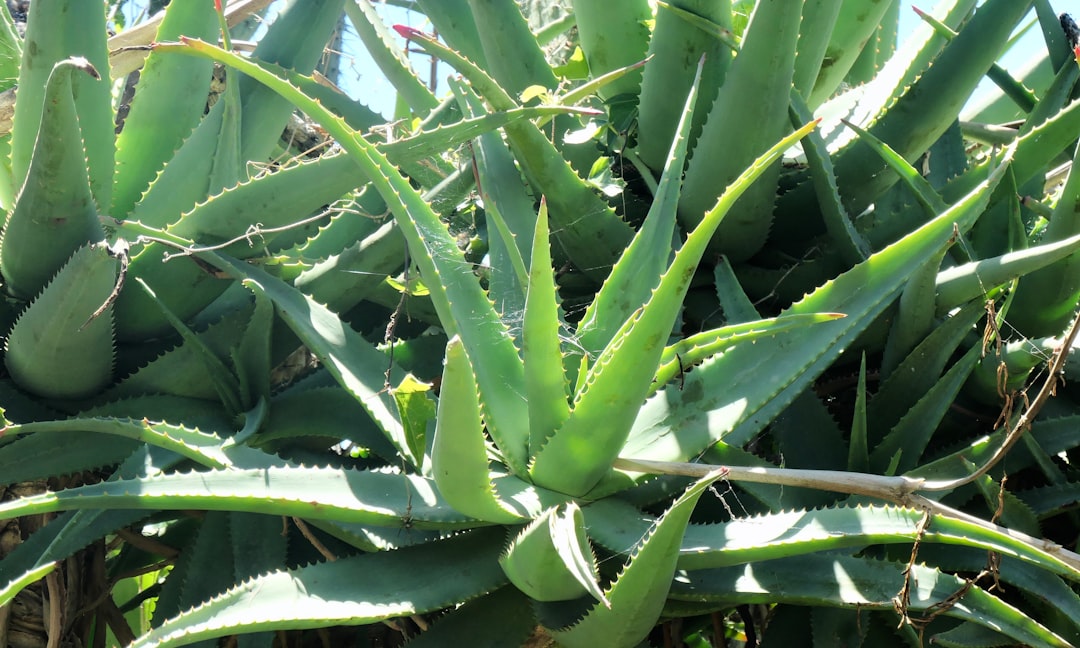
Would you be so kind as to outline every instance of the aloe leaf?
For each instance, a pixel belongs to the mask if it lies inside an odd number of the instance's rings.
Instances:
[[[748,564],[788,557],[809,557],[814,553],[859,548],[872,544],[909,544],[918,534],[924,511],[894,506],[838,506],[812,510],[794,510],[736,519],[727,522],[689,526],[682,541],[678,564],[680,569],[699,570]],[[1058,557],[1053,549],[1032,545],[1014,537],[1003,527],[991,528],[944,515],[933,515],[922,536],[922,541],[931,544],[962,545],[997,552],[1076,582],[1080,577],[1080,570]],[[611,499],[593,503],[584,509],[591,536],[595,542],[616,553],[626,554],[655,521],[655,517],[643,513],[625,502]]]
[[[390,221],[370,235],[301,271],[292,281],[294,286],[335,312],[344,313],[376,291],[389,277],[395,275],[402,267],[405,261],[405,241],[395,223]],[[351,219],[357,218],[354,214],[344,214]],[[325,229],[322,233],[331,238]]]
[[[23,588],[49,572],[52,566],[108,534],[138,521],[149,514],[144,510],[108,510],[92,509],[61,514],[19,545],[0,562],[0,605],[4,605]],[[176,463],[177,455],[142,446],[121,465],[110,479],[115,480],[123,476],[129,478],[153,474]]]
[[[645,305],[629,317],[590,369],[583,388],[577,392],[571,416],[535,456],[530,473],[538,485],[579,496],[591,489],[610,468],[612,462],[618,455],[650,387],[663,352],[664,345],[694,273],[713,234],[735,202],[779,157],[784,151],[817,125],[812,122],[777,143],[740,176],[724,193],[715,206],[689,236]]]
[[[490,646],[523,646],[537,625],[529,599],[513,587],[505,587],[483,597],[467,602],[437,619],[426,631],[410,640],[410,648],[441,648],[445,646],[474,644],[481,637],[490,642]]]
[[[1020,136],[1025,135],[1052,117],[1072,102],[1072,90],[1075,86],[1080,72],[1070,59],[1069,64],[1058,70],[1048,88],[1042,95],[1035,107],[1029,111],[1026,119],[1020,129]]]
[[[518,95],[531,85],[539,85],[551,90],[559,84],[541,49],[530,31],[517,3],[512,0],[469,0],[472,15],[486,60],[486,68],[504,89],[511,94]]]
[[[1041,487],[1019,492],[1018,496],[1040,517],[1046,517],[1074,507],[1080,496],[1080,483],[1070,482],[1064,484]]]
[[[550,251],[546,202],[542,201],[536,223],[531,257],[532,262],[525,307],[522,340],[522,356],[525,374],[525,383],[529,415],[529,455],[535,455],[550,436],[564,424],[570,415],[568,387],[559,334],[560,324],[558,301]]]
[[[616,69],[628,66],[645,58],[650,39],[647,23],[652,19],[652,12],[646,0],[631,0],[622,4],[616,12],[611,12],[611,6],[603,0],[573,0],[573,9],[576,19],[581,46],[593,77],[600,76]],[[621,94],[637,95],[642,81],[640,73],[635,73],[604,89],[601,93],[602,98],[609,98]],[[689,44],[680,42],[679,48]]]
[[[21,185],[27,176],[39,132],[48,80],[55,64],[70,57],[83,57],[102,75],[109,69],[105,7],[97,3],[77,0],[59,0],[41,4],[29,10],[22,63],[19,73],[19,95],[13,119],[11,148],[12,176],[16,186]],[[75,112],[79,115],[82,137],[82,148],[75,145],[76,140],[59,140],[71,143],[63,148],[72,148],[85,155],[84,168],[89,177],[92,194],[97,205],[103,208],[111,203],[115,149],[114,120],[111,99],[111,82],[99,83],[96,78],[73,78]]]
[[[1017,185],[1022,186],[1038,174],[1044,173],[1046,167],[1074,141],[1080,128],[1080,102],[1071,102],[1050,118],[1016,139],[1016,152],[1014,157],[1013,168]],[[942,188],[942,196],[948,202],[952,202],[965,193],[969,192],[976,184],[984,180],[995,167],[992,163],[986,162],[971,171],[961,176]]]
[[[7,443],[0,447],[0,464],[5,466],[0,483],[15,483],[99,469],[120,464],[140,447],[139,434],[153,434],[154,424],[147,421],[145,430],[132,430],[130,434],[102,434],[83,427],[77,420],[94,419],[96,428],[108,424],[103,421],[121,420],[125,417],[147,417],[154,421],[183,420],[188,428],[197,427],[204,431],[219,430],[231,431],[232,427],[227,414],[204,401],[164,396],[153,396],[106,403],[76,415],[73,422],[43,418],[28,429],[48,433],[23,435],[14,443]],[[5,438],[13,438],[20,427],[16,425],[8,428]]]
[[[899,25],[900,3],[891,3],[878,23],[874,34],[871,38],[872,46],[863,48],[845,78],[846,83],[857,86],[872,80],[875,76],[894,56],[896,50]]]
[[[720,438],[732,445],[740,445],[752,437],[813,381],[862,330],[892,303],[913,268],[948,244],[955,226],[963,233],[984,209],[995,186],[1008,168],[1008,162],[1001,164],[990,179],[939,217],[828,283],[788,309],[784,314],[815,312],[845,312],[845,318],[788,333],[786,341],[773,345],[739,345],[687,375],[681,390],[670,386],[645,403],[638,415],[624,455],[685,460]],[[701,425],[707,411],[709,426]]]
[[[838,319],[845,316],[838,313],[823,313],[819,314],[790,315],[726,326],[692,335],[684,338],[664,349],[653,385],[653,392],[667,384],[692,366],[729,348],[737,343],[752,342],[767,339],[779,333],[790,329]]]
[[[1038,100],[1032,91],[1016,80],[1003,68],[995,63],[987,73],[987,77],[993,81],[1000,88],[1025,112],[1031,112]],[[950,40],[956,36],[956,32],[930,15],[913,6],[913,8],[919,17],[931,25],[938,34]]]
[[[311,0],[303,2],[291,0],[279,14],[252,54],[253,58],[306,74],[313,70],[322,56],[325,47],[342,14],[345,0]],[[243,113],[241,120],[242,130],[240,160],[262,161],[269,158],[293,109],[290,102],[252,79],[242,79],[240,86]]]
[[[869,244],[856,229],[843,204],[836,182],[835,172],[823,137],[818,131],[814,131],[803,141],[803,150],[806,156],[817,196],[817,201],[822,213],[827,234],[838,248],[840,256],[848,263],[854,265],[866,259],[871,253]],[[790,117],[794,128],[812,119],[812,114],[802,97],[793,88],[791,96]]]
[[[254,289],[263,291],[274,303],[278,314],[329,370],[343,387],[354,396],[404,457],[416,466],[420,465],[420,457],[414,455],[409,445],[392,395],[387,387],[387,366],[381,354],[334,313],[280,280],[251,265],[218,255],[215,262],[234,277],[256,285]],[[390,380],[395,381],[398,372],[391,370]]]
[[[138,85],[122,130],[117,138],[116,171],[111,214],[118,217],[129,213],[148,185],[203,117],[212,69],[210,62],[151,53],[140,73]],[[206,39],[213,37],[217,30],[217,16],[211,4],[188,2],[169,7],[156,35],[156,41],[171,41],[182,35]]]
[[[166,218],[176,219],[177,195],[191,195],[190,209],[170,227],[172,232],[205,243],[217,243],[237,239],[227,252],[242,259],[264,253],[265,235],[251,231],[251,224],[258,222],[263,230],[289,226],[299,214],[307,214],[333,201],[366,180],[356,172],[356,165],[347,154],[326,156],[254,178],[206,199],[206,180],[190,194],[172,182],[171,168],[179,174],[188,160],[186,146],[152,186],[151,191],[136,208],[131,218],[152,226],[169,224]],[[226,285],[209,277],[204,270],[186,259],[176,259],[162,265],[165,251],[158,243],[145,246],[132,260],[132,273],[144,278],[181,319],[188,319],[219,295]],[[514,120],[542,114],[559,114],[573,109],[562,107],[537,107],[486,115],[413,135],[390,144],[379,145],[396,163],[407,164]],[[169,330],[162,318],[153,316],[157,309],[138,292],[126,291],[118,302],[120,335],[121,339],[142,339]],[[400,240],[394,236],[376,239],[380,244],[357,270],[392,272],[400,266]],[[338,299],[348,286],[327,286],[325,281],[309,292],[328,305],[342,307]],[[337,259],[300,282],[314,281],[318,274],[338,269],[343,260]],[[336,253],[350,246],[355,240],[338,239]],[[192,136],[191,153],[204,146]],[[209,160],[212,141],[207,138],[205,154]]]
[[[913,272],[898,301],[896,316],[892,323],[882,359],[882,375],[888,378],[902,359],[921,342],[934,329],[937,301],[936,279],[943,260],[949,249],[944,248],[924,262],[920,267]]]
[[[233,445],[217,435],[161,421],[115,418],[80,418],[8,425],[6,433],[11,435],[34,434],[46,435],[70,432],[81,432],[113,435],[166,449],[206,467],[220,469],[232,467],[233,461],[224,450]],[[245,448],[246,456],[250,459],[262,454]],[[248,465],[254,467],[259,464]]]
[[[884,473],[887,468],[893,468],[895,474],[901,474],[916,467],[939,424],[944,416],[952,406],[961,388],[979,359],[981,350],[978,346],[974,346],[941,377],[907,412],[870,454],[870,464],[873,472]],[[899,454],[899,461],[894,460]]]
[[[227,589],[233,582],[234,563],[230,544],[222,541],[229,537],[228,512],[210,511],[205,513],[202,521],[192,536],[183,544],[179,558],[163,584],[154,609],[154,622],[158,624],[182,610],[189,609]]]
[[[1014,493],[1003,488],[1003,484],[988,475],[984,475],[974,482],[986,506],[995,517],[998,524],[1036,537],[1042,535],[1042,531],[1038,518],[1032,509]],[[978,466],[972,465],[970,469],[975,470]]]
[[[735,273],[729,260],[721,256],[713,272],[717,296],[729,324],[738,324],[750,322],[760,319],[760,315],[752,301],[746,294]]]
[[[0,480],[3,485],[41,479],[47,479],[51,476],[73,474],[110,467],[120,463],[137,449],[139,443],[131,439],[101,436],[74,427],[70,430],[49,435],[34,435],[0,446],[0,459],[6,467]]]
[[[149,286],[140,278],[135,279],[158,307],[177,333],[179,333],[185,344],[194,352],[195,360],[204,366],[204,373],[221,402],[228,409],[234,412],[242,411],[239,381],[231,369],[182,321],[168,309]]]
[[[980,296],[989,288],[1006,283],[1016,278],[1046,267],[1077,252],[1080,248],[1080,233],[1058,241],[1048,242],[1025,249],[1007,253],[993,258],[976,261],[942,270],[937,278],[938,313],[942,314],[958,305]]]
[[[967,304],[937,327],[917,345],[890,375],[880,383],[876,394],[869,404],[869,419],[874,425],[869,430],[871,444],[876,444],[883,435],[884,431],[892,429],[913,406],[918,398],[929,391],[938,380],[949,359],[985,312],[984,303],[974,301]]]
[[[397,457],[396,450],[352,394],[339,386],[330,375],[329,385],[286,391],[275,395],[270,403],[271,411],[267,421],[251,443],[263,447],[274,448],[278,442],[290,443],[307,436],[325,437],[330,440],[327,446],[336,442],[347,441],[366,449],[389,463]]]
[[[704,54],[707,71],[702,77],[709,80],[700,87],[701,106],[697,108],[692,133],[699,133],[707,111],[704,107],[710,105],[724,79],[731,60],[731,50],[727,45],[690,22],[676,11],[681,9],[724,28],[731,28],[731,0],[715,2],[696,0],[676,0],[669,4],[658,4],[656,21],[649,47],[650,60],[643,70],[638,110],[638,151],[643,161],[653,169],[666,168],[672,144],[676,137],[678,121],[681,117],[677,103],[672,98],[686,95],[695,84],[691,71]]]
[[[916,199],[930,217],[937,216],[949,207],[926,178],[925,178],[890,146],[870,132],[861,128],[850,122],[844,121],[844,125],[858,134],[860,140],[872,149],[888,166],[913,193]]]
[[[5,344],[4,362],[11,377],[20,387],[32,393],[49,398],[71,399],[89,396],[103,389],[112,379],[114,342],[111,300],[119,263],[102,243],[80,248],[20,316],[8,334]]]
[[[1060,334],[1074,317],[1075,304],[1080,296],[1080,257],[1074,254],[1021,277],[1015,291],[1014,304],[1009,317],[1010,324],[1016,328],[1017,332],[1027,337],[1038,337]],[[1075,156],[1073,165],[1043,237],[1046,242],[1061,241],[1080,232],[1080,222],[1073,206],[1080,200],[1080,173],[1075,164],[1080,158]]]
[[[50,573],[61,561],[106,535],[123,527],[134,523],[147,516],[149,512],[136,510],[114,511],[79,511],[60,515],[19,545],[0,562],[0,606],[9,603],[17,593]]]
[[[818,107],[837,90],[860,54],[867,47],[874,47],[871,38],[885,13],[893,3],[891,0],[873,0],[869,3],[862,0],[843,0],[842,6],[830,33],[827,47],[822,57],[813,88],[810,92],[803,92],[810,107]]]
[[[714,604],[783,603],[853,607],[864,610],[871,609],[893,610],[895,597],[903,581],[904,565],[859,558],[820,555],[780,559],[751,565],[688,573],[688,579],[673,584],[671,596],[676,600],[707,601]],[[1034,646],[1066,647],[1070,644],[1019,610],[979,588],[965,588],[965,579],[919,565],[911,565],[909,576],[913,582],[907,607],[908,611],[933,611],[944,606],[944,615],[972,621],[1005,633],[1015,641]],[[966,592],[959,605],[944,604],[963,588]]]
[[[613,645],[634,645],[646,636],[659,617],[676,568],[677,547],[698,499],[721,473],[715,471],[691,485],[635,544],[630,560],[606,592],[609,606],[598,603],[579,621],[569,627],[551,632],[562,645],[571,648],[578,646],[596,646],[598,642]]]
[[[594,279],[603,279],[608,273],[611,265],[623,251],[632,236],[630,228],[616,216],[611,207],[580,178],[558,150],[538,127],[529,123],[507,124],[506,132],[512,148],[536,194],[545,196],[548,201],[553,233],[561,251],[585,274]],[[476,91],[494,110],[508,110],[517,106],[516,101],[485,72],[459,54],[445,47],[426,34],[398,26],[399,31],[429,53],[446,61],[465,76]]]
[[[1017,587],[1034,600],[1042,602],[1061,612],[1063,618],[1068,619],[1072,626],[1076,627],[1077,614],[1080,613],[1080,597],[1059,577],[1051,576],[1036,566],[1013,558],[1003,557],[997,567],[1000,580],[1005,583]],[[977,573],[986,566],[986,552],[961,546],[936,544],[923,546],[920,551],[920,555],[926,562],[954,572],[966,572]],[[1050,623],[1049,618],[1043,617],[1045,622]],[[1075,630],[1071,636],[1076,637]]]
[[[890,108],[868,130],[891,146],[905,159],[912,159],[926,150],[956,118],[963,105],[996,57],[1000,47],[1008,38],[1014,27],[1030,8],[1031,1],[991,0],[982,5],[958,36],[946,45],[934,62]],[[836,160],[837,173],[849,212],[858,213],[896,180],[896,175],[885,172],[885,164],[868,145],[860,143],[841,153]],[[917,130],[910,127],[916,118],[920,126]]]
[[[471,61],[486,69],[486,58],[484,54],[479,32],[468,0],[418,0],[418,4],[444,41],[456,51],[460,52]]]
[[[273,324],[273,303],[264,293],[253,287],[255,299],[254,309],[248,323],[246,333],[231,351],[230,356],[239,384],[239,392],[243,410],[253,408],[259,401],[269,401],[271,394],[271,363]]]
[[[219,400],[219,393],[207,371],[207,362],[200,360],[200,351],[195,344],[182,344],[167,350],[144,364],[128,370],[127,375],[103,394],[102,399],[112,400],[150,394],[163,394],[214,401]],[[250,308],[234,310],[198,332],[202,344],[209,348],[215,356],[226,357],[229,349],[241,339],[252,313]]]
[[[289,571],[274,572],[236,586],[196,608],[173,617],[136,641],[133,647],[186,645],[191,642],[245,632],[324,627],[327,623],[363,625],[401,616],[430,612],[492,591],[506,583],[495,557],[502,542],[502,533],[495,530],[482,530],[433,544],[374,554],[364,554]]]
[[[530,243],[534,237],[536,210],[511,154],[499,133],[488,133],[477,138],[473,143],[472,152],[478,188],[483,199],[484,215],[489,228],[495,231],[488,238],[488,254],[492,271],[488,284],[488,294],[515,336],[515,343],[521,345],[521,335],[511,320],[524,310],[526,289],[531,256]],[[484,112],[484,106],[479,97],[462,82],[451,79],[450,83],[464,114],[471,115]]]
[[[817,79],[832,40],[832,33],[841,14],[843,0],[812,0],[803,6],[798,45],[798,52],[793,75],[793,90],[803,97],[809,96]],[[867,7],[867,13],[874,13],[875,7]]]
[[[186,41],[186,45],[174,46],[180,51],[219,59],[276,89],[315,119],[345,148],[388,202],[409,244],[412,255],[432,292],[431,296],[444,328],[452,335],[460,332],[466,352],[474,366],[485,409],[485,423],[511,468],[518,474],[524,474],[528,431],[521,428],[520,421],[527,420],[527,405],[519,397],[524,391],[524,375],[521,361],[506,328],[491,305],[446,227],[410,185],[371,144],[351,131],[339,120],[314,101],[297,92],[287,83],[240,57],[197,41]]]
[[[866,397],[867,392],[866,385],[866,357],[865,352],[861,358],[856,398],[851,429],[851,437],[849,447],[847,470],[859,472],[869,472],[868,427]]]
[[[572,502],[564,506],[550,509],[518,532],[499,559],[500,565],[513,585],[536,601],[567,601],[579,598],[586,593],[610,607],[609,603],[600,585],[596,561],[586,535],[581,508]]]
[[[929,480],[952,479],[969,475],[972,462],[978,465],[988,460],[1000,447],[1007,430],[999,430],[975,440],[952,453],[909,472],[907,476],[915,478],[925,478]],[[1063,416],[1054,418],[1034,421],[1030,435],[1036,440],[1042,451],[1052,456],[1074,447],[1077,442],[1077,416]],[[1017,444],[1004,460],[1004,469],[1011,474],[1032,466],[1036,461],[1026,444]],[[1033,507],[1040,516],[1043,511]]]
[[[646,303],[670,262],[676,227],[676,215],[683,169],[685,165],[694,111],[706,61],[699,59],[695,76],[691,84],[664,166],[663,175],[644,223],[618,261],[582,317],[575,334],[588,354],[596,354],[609,344],[621,325],[637,308]]]
[[[216,471],[168,475],[138,479],[123,479],[27,497],[0,506],[0,518],[8,519],[34,513],[96,508],[107,509],[128,508],[230,510],[396,527],[411,526],[422,529],[448,529],[474,527],[475,521],[453,510],[437,493],[433,483],[421,477],[384,472],[321,468],[279,466],[262,469],[227,469]]]
[[[347,0],[344,7],[346,14],[356,30],[357,34],[383,74],[414,113],[421,116],[427,115],[438,105],[438,101],[427,87],[419,80],[409,64],[406,53],[400,49],[394,41],[390,31],[381,20],[370,0]]]
[[[500,523],[515,523],[531,518],[527,511],[515,510],[511,504],[501,501],[492,484],[482,424],[479,398],[472,369],[459,337],[454,337],[448,342],[432,454],[432,474],[441,494],[451,506],[464,513],[481,520]]]
[[[757,3],[747,28],[739,54],[733,62],[712,106],[687,168],[679,210],[681,222],[687,227],[697,225],[714,203],[721,191],[766,149],[788,132],[788,107],[803,1],[792,3]],[[717,229],[713,250],[727,255],[734,261],[746,260],[762,247],[771,226],[771,210],[764,206],[773,204],[780,171],[778,164],[768,170]],[[755,97],[754,110],[746,110],[745,97]]]
[[[74,78],[86,75],[89,82],[99,82],[98,73],[85,59],[67,59],[57,63],[48,78],[42,99],[45,103],[40,114],[40,124],[27,167],[16,178],[22,185],[13,208],[6,220],[0,245],[0,267],[8,292],[25,300],[37,294],[77,249],[103,237],[89,178],[74,90]],[[28,95],[20,96],[20,103],[32,100]]]

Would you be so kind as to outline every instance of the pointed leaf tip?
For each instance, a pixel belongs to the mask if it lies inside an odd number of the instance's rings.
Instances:
[[[100,80],[101,76],[93,64],[87,59],[81,56],[74,56],[58,63],[57,66],[62,65],[71,65],[85,72],[96,80]]]
[[[429,40],[428,35],[421,31],[409,26],[400,24],[396,24],[392,27],[399,35],[408,40]]]

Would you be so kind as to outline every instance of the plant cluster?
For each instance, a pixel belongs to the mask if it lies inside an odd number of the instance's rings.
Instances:
[[[0,443],[0,610],[37,609],[40,635],[92,645],[179,646],[231,637],[240,646],[339,645],[807,645],[1080,645],[1080,556],[1076,555],[1080,402],[1069,383],[1080,285],[1080,178],[1071,165],[1080,131],[1074,35],[1045,0],[946,0],[898,47],[899,0],[622,0],[575,0],[566,14],[530,1],[528,14],[553,22],[530,26],[515,0],[416,0],[437,36],[399,25],[396,32],[454,72],[444,99],[419,80],[370,0],[290,1],[248,55],[232,48],[235,26],[268,2],[173,1],[154,21],[108,37],[106,2],[33,1],[24,36],[0,7],[0,90],[18,87],[0,169],[3,364]],[[401,119],[389,123],[313,72],[344,15],[395,88]],[[1044,35],[1041,66],[1022,80],[996,65],[1019,27]],[[0,613],[0,647],[36,635]],[[970,100],[985,76],[1001,91],[980,107]],[[317,147],[298,151],[296,115]]]

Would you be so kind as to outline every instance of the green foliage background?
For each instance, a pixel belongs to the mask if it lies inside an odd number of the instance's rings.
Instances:
[[[624,0],[573,0],[567,12],[512,0],[417,0],[437,35],[382,23],[370,0],[294,0],[250,48],[238,41],[268,2],[172,2],[162,15],[109,36],[107,3],[52,0],[31,3],[25,34],[0,10],[0,87],[14,115],[2,130],[0,274],[3,280],[0,463],[0,645],[67,640],[87,645],[561,645],[1068,646],[1080,643],[1076,454],[1080,403],[1075,395],[1080,179],[1071,169],[1080,127],[1076,59],[1047,0],[945,0],[905,42],[897,42],[898,0]],[[398,93],[398,118],[389,123],[315,72],[345,17]],[[1046,62],[1029,79],[1017,79],[996,64],[1019,29],[1042,33]],[[451,73],[448,96],[436,96],[412,72],[392,28]],[[1002,88],[1001,98],[968,121],[958,117],[984,76]]]

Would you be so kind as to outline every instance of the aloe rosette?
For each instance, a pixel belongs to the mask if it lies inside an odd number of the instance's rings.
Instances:
[[[111,593],[96,602],[94,640],[169,647],[240,634],[244,643],[273,645],[273,632],[325,632],[343,644],[360,642],[347,626],[411,637],[410,645],[470,643],[634,646],[650,640],[718,641],[717,632],[857,645],[891,645],[929,635],[945,644],[1069,646],[1078,642],[1080,557],[1059,546],[1076,477],[1067,459],[1076,446],[1073,395],[1020,405],[1043,360],[1068,343],[1076,236],[1068,221],[1076,183],[1047,181],[1080,131],[1072,90],[1078,68],[1063,50],[1058,21],[1046,1],[945,1],[896,49],[897,2],[627,2],[615,19],[606,3],[580,0],[554,25],[531,25],[513,0],[417,2],[441,38],[400,26],[397,33],[460,75],[442,99],[423,85],[369,0],[291,2],[247,57],[210,43],[258,3],[172,2],[151,39],[110,55],[102,4],[33,2],[25,37],[0,29],[21,59],[9,168],[0,169],[0,199],[7,211],[0,260],[9,305],[0,458],[6,483],[52,480],[0,505],[2,521],[56,516],[0,559],[0,605],[57,579],[61,560],[110,542]],[[414,119],[390,124],[311,74],[341,16],[346,16]],[[1032,6],[1056,77],[1026,86],[994,64]],[[989,69],[1004,94],[995,111],[1026,121],[1008,133],[962,111],[978,82]],[[296,159],[279,134],[295,110],[327,134],[327,152]],[[127,114],[116,129],[107,76],[135,54],[146,56]],[[549,61],[541,40],[569,33],[570,59]],[[207,101],[214,67],[225,72],[220,97]],[[986,567],[1004,591],[967,576]],[[772,621],[745,611],[767,603]]]

